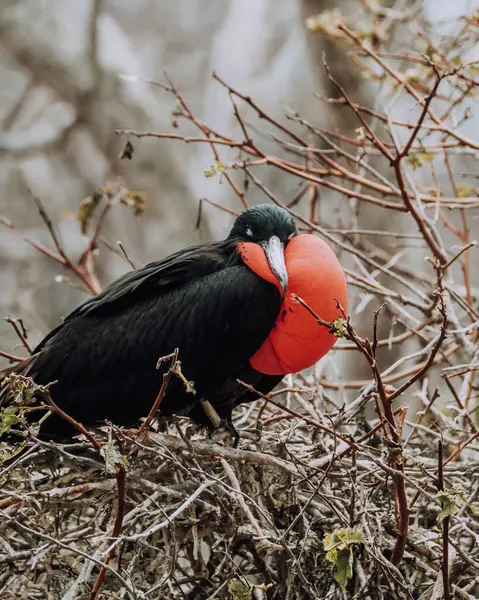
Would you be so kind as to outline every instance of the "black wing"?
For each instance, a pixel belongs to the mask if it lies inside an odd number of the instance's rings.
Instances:
[[[148,413],[161,385],[162,373],[155,368],[158,358],[170,353],[178,346],[184,377],[194,382],[197,392],[195,397],[185,392],[183,384],[174,377],[161,407],[162,414],[187,414],[198,399],[212,397],[244,367],[269,334],[279,312],[281,300],[276,287],[261,279],[241,263],[173,286],[173,278],[167,279],[170,285],[158,286],[158,279],[146,272],[143,277],[123,280],[127,285],[122,290],[113,285],[103,295],[88,302],[72,314],[55,334],[48,338],[28,371],[38,383],[58,382],[52,389],[52,396],[62,409],[87,425],[108,419],[121,424],[131,424]],[[47,430],[56,431],[61,425],[50,417],[45,423]]]
[[[178,285],[194,278],[199,278],[223,268],[231,261],[231,249],[222,242],[212,242],[205,244],[192,246],[177,252],[160,261],[151,262],[143,267],[129,272],[120,277],[107,287],[102,293],[87,300],[66,317],[63,323],[49,333],[39,344],[35,349],[34,353],[39,352],[51,338],[55,336],[63,327],[65,323],[78,316],[95,313],[100,314],[120,310],[126,305],[148,296],[160,294],[171,285]]]

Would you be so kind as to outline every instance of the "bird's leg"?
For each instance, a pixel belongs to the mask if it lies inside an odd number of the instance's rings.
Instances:
[[[170,417],[162,416],[158,416],[156,419],[157,427],[157,431],[160,433],[168,434],[168,427],[169,423],[172,419]],[[151,423],[152,426],[155,423]]]
[[[214,429],[218,429],[222,424],[222,420],[215,409],[212,405],[208,400],[202,400],[201,405],[205,413],[209,419],[214,428]]]
[[[240,438],[240,434],[234,425],[231,416],[228,417],[228,418],[222,421],[223,424],[226,429],[230,432],[233,437],[233,448],[237,448],[239,444]]]
[[[233,437],[233,447],[236,448],[238,447],[240,439],[240,435],[238,431],[233,424],[231,415],[225,419],[220,418],[217,412],[211,403],[207,400],[202,400],[201,405],[205,413],[208,417],[215,430],[223,427],[229,431]],[[213,431],[210,430],[210,439],[212,436]]]

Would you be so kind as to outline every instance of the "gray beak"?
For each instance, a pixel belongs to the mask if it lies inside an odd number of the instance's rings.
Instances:
[[[284,246],[280,239],[276,236],[272,236],[265,242],[259,242],[264,251],[271,270],[279,282],[281,289],[281,298],[284,299],[288,285],[288,275],[285,263],[284,252]]]

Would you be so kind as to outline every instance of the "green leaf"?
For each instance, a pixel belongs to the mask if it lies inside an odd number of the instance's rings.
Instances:
[[[353,553],[351,548],[346,550],[341,550],[338,552],[336,564],[336,570],[334,575],[334,579],[338,582],[343,592],[347,584],[348,580],[352,578],[353,572]]]
[[[240,580],[231,580],[228,584],[228,591],[231,596],[234,600],[252,600],[253,588],[246,583]]]
[[[406,161],[409,164],[415,169],[422,167],[424,163],[431,162],[435,159],[435,154],[430,152],[422,151],[423,152],[411,153],[407,156]]]
[[[211,165],[210,169],[204,171],[205,177],[210,178],[218,174],[220,174],[224,172],[226,168],[224,164],[219,161],[216,161],[215,164]]]
[[[125,189],[119,197],[119,203],[126,206],[130,207],[133,211],[134,216],[138,216],[143,213],[146,205],[146,194],[142,192],[138,191],[129,191]]]
[[[107,186],[103,188],[97,188],[92,195],[84,199],[79,206],[76,217],[80,224],[82,234],[86,235],[92,222],[94,216],[103,200],[113,205],[125,205],[132,209],[134,216],[140,216],[144,211],[146,203],[146,193],[139,191],[131,191],[121,184],[116,186]]]
[[[332,322],[330,332],[331,333],[338,338],[343,338],[346,332],[346,322],[343,318],[339,317]]]
[[[212,165],[211,169],[203,171],[206,178],[210,178],[214,176],[216,174],[216,170],[213,165]]]
[[[85,235],[87,231],[95,212],[101,201],[103,197],[103,191],[100,187],[99,189],[95,190],[93,194],[80,202],[76,217],[80,224],[82,234]]]
[[[2,382],[2,387],[7,391],[10,403],[23,406],[31,404],[34,399],[34,395],[36,391],[43,388],[34,383],[31,378],[13,373],[7,377]]]
[[[474,195],[473,192],[469,186],[464,184],[459,184],[461,185],[457,185],[457,193],[459,198],[466,198]]]
[[[355,545],[360,545],[365,543],[364,535],[361,530],[350,528],[344,528],[325,535],[323,542],[324,549],[326,550],[326,559],[335,565],[334,579],[338,582],[342,590],[344,590],[348,581],[353,576],[353,550]]]
[[[440,503],[442,510],[437,516],[437,520],[440,524],[446,517],[456,515],[463,504],[468,504],[466,496],[463,491],[458,488],[451,488],[438,492],[435,499]]]
[[[420,152],[418,155],[422,163],[428,162],[432,162],[434,160],[435,156],[435,154],[434,153],[423,151],[425,152]]]
[[[18,412],[18,408],[14,406],[9,406],[1,412],[0,431],[0,437],[4,434],[9,432],[12,426],[13,426],[25,420]]]
[[[119,452],[112,442],[109,442],[103,446],[103,450],[105,461],[105,469],[108,474],[112,475],[116,474],[118,466],[126,469],[129,463],[126,457]]]
[[[228,591],[233,600],[253,600],[253,593],[255,598],[266,598],[266,592],[274,584],[262,584],[256,585],[236,579],[228,581]]]
[[[407,156],[406,161],[409,164],[415,169],[416,169],[421,167],[423,163],[419,154],[415,153],[412,153]]]

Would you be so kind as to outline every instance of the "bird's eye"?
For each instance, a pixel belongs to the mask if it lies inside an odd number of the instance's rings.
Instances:
[[[254,234],[253,235],[253,231],[249,226],[246,230],[246,235],[251,238],[252,238]]]

